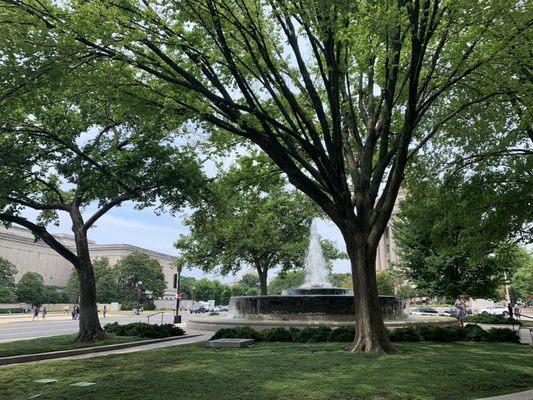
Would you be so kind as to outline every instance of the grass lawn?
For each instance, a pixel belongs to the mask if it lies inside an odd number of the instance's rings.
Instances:
[[[141,340],[148,340],[137,337],[117,336],[113,336],[108,339],[101,341],[79,343],[75,341],[76,334],[71,335],[67,335],[16,341],[12,342],[0,343],[0,357],[5,357],[18,355],[39,353],[80,348],[106,345],[136,341]]]
[[[262,343],[246,349],[206,349],[203,344],[186,345],[122,355],[85,359],[0,367],[0,399],[24,399],[40,393],[42,399],[168,399],[185,398],[189,400],[290,400],[352,400],[357,399],[390,400],[473,399],[533,388],[533,350],[526,346],[512,344],[463,342],[448,344],[399,343],[401,354],[390,356],[373,356],[343,352],[345,344],[334,343],[318,344]],[[32,381],[43,378],[58,379],[56,383],[41,385]],[[72,387],[68,385],[81,381],[97,383],[88,387]]]

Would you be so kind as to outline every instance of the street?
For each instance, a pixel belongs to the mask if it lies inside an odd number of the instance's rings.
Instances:
[[[44,320],[40,318],[34,322],[30,321],[12,321],[6,322],[3,316],[4,321],[0,321],[0,338],[0,343],[19,340],[70,334],[78,332],[78,320],[64,319],[57,320],[52,318]],[[106,320],[100,317],[100,321],[103,326],[108,323],[117,322],[124,324],[135,322],[148,322],[148,318],[149,312],[142,315],[119,315],[109,316]],[[149,319],[151,324],[161,324],[161,315],[155,315]],[[163,323],[173,323],[173,315],[169,313],[163,315]],[[190,314],[182,314],[183,323],[189,318]],[[184,324],[180,326],[184,327]]]

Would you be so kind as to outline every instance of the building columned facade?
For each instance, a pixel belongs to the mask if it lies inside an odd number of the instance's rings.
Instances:
[[[391,216],[390,220],[380,241],[378,246],[376,260],[376,271],[383,271],[387,269],[389,265],[397,263],[399,261],[399,257],[396,244],[394,239],[394,235],[391,223],[400,211],[400,203],[406,198],[406,191],[400,188]]]
[[[9,261],[15,265],[18,271],[15,277],[15,283],[27,272],[36,272],[42,276],[46,285],[52,285],[60,288],[64,288],[74,270],[72,265],[42,241],[35,241],[33,234],[25,228],[14,226],[9,229],[0,226],[0,257]],[[135,251],[141,252],[155,259],[161,264],[167,284],[167,288],[163,297],[166,299],[175,298],[175,270],[172,266],[173,257],[167,254],[162,253],[127,244],[99,244],[93,241],[89,241],[90,254],[92,259],[108,257],[111,266],[115,265],[119,260]],[[63,245],[75,252],[75,244],[73,235],[61,234],[55,234],[54,237]]]

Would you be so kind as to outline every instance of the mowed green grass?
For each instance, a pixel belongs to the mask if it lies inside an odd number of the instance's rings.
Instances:
[[[533,388],[533,352],[529,347],[513,344],[467,342],[447,344],[399,343],[401,354],[381,356],[346,353],[345,344],[335,343],[317,344],[261,343],[246,349],[208,349],[201,343],[121,355],[76,360],[16,365],[0,368],[0,399],[24,399],[40,393],[43,399],[132,399],[245,400],[271,400],[275,399],[306,400],[326,399],[335,400],[363,399],[388,400],[474,399]],[[43,386],[32,381],[43,378],[58,379],[56,383]],[[82,388],[68,386],[78,381],[95,382],[94,386]]]
[[[113,336],[102,341],[86,342],[75,342],[76,334],[71,335],[66,335],[33,339],[16,341],[12,342],[0,343],[0,357],[6,357],[19,355],[40,353],[63,350],[74,349],[99,346],[143,340],[143,339],[137,337]]]

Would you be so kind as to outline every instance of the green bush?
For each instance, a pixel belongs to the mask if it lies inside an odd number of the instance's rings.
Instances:
[[[504,342],[519,343],[520,341],[519,337],[517,333],[511,329],[505,328],[492,328],[488,330],[488,332],[490,341],[499,342]]]
[[[401,328],[386,332],[392,342],[417,342],[421,341],[442,342],[465,341],[490,341],[519,343],[519,336],[510,329],[495,328],[485,331],[479,325],[467,324],[464,328],[458,327],[442,327],[428,324]],[[287,329],[281,328],[274,328],[260,332],[248,327],[239,327],[228,329],[221,329],[215,333],[211,340],[223,338],[241,338],[267,342],[294,342],[307,343],[330,342],[352,342],[355,335],[355,329],[350,326],[343,326],[333,330],[327,327],[306,328],[302,329],[291,328]]]
[[[263,341],[263,337],[262,333],[248,327],[236,327],[234,328],[229,328],[221,329],[216,332],[214,336],[212,336],[210,340],[214,340],[222,338],[234,338],[249,339],[253,339],[257,342]]]
[[[291,331],[283,328],[272,328],[274,329],[269,329],[261,332],[265,342],[292,342],[294,339]]]
[[[351,342],[354,340],[355,334],[355,328],[352,326],[341,326],[341,327],[334,329],[330,334],[328,340],[330,342]]]
[[[18,313],[22,313],[23,311],[23,309],[21,308],[8,308],[4,309],[0,309],[0,314]]]
[[[474,324],[467,324],[464,329],[466,333],[466,340],[471,341],[486,341],[490,340],[490,334],[478,325]]]
[[[332,329],[327,327],[317,327],[315,328],[307,327],[300,330],[294,340],[301,343],[314,343],[327,342],[332,332]]]
[[[397,328],[391,331],[389,335],[389,339],[394,342],[416,342],[420,341],[420,337],[417,331],[414,327],[404,327],[402,328]]]
[[[105,325],[104,329],[109,333],[119,336],[136,336],[144,338],[162,338],[176,336],[180,336],[185,333],[182,329],[171,324],[157,325],[153,325],[140,322],[120,325],[117,322]]]
[[[515,319],[510,318],[499,315],[495,315],[484,313],[485,314],[480,314],[473,316],[468,316],[465,321],[468,323],[474,323],[495,324],[509,324],[520,325],[523,323]]]
[[[421,340],[425,341],[444,342],[461,341],[466,340],[467,336],[465,330],[459,327],[443,327],[432,325],[420,325],[415,327],[415,330]]]

